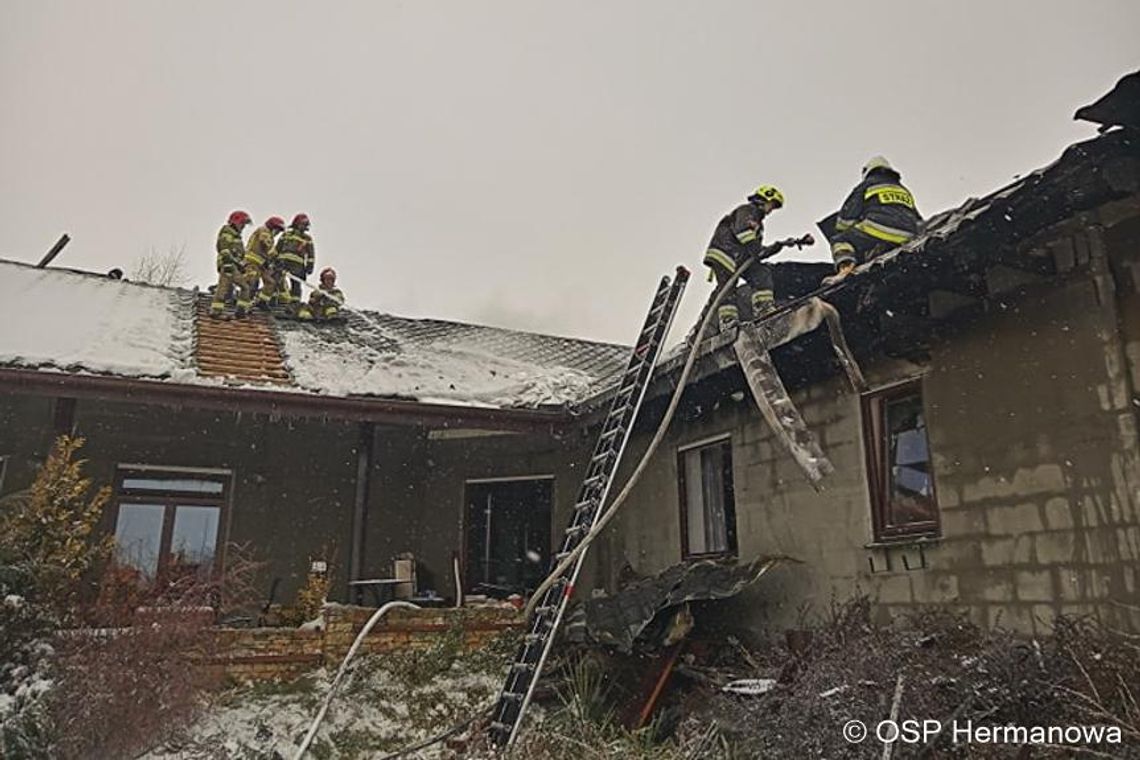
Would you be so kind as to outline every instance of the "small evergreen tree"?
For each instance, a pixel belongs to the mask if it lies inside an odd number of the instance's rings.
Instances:
[[[93,481],[81,472],[86,461],[74,457],[85,441],[82,437],[62,436],[56,440],[47,459],[30,488],[10,499],[0,516],[0,550],[11,564],[34,569],[38,596],[49,603],[64,618],[72,611],[84,576],[109,554],[112,538],[97,539],[93,535],[110,495],[109,487],[101,487],[89,498]]]
[[[52,633],[72,618],[82,579],[109,550],[109,539],[95,539],[93,534],[110,494],[106,487],[87,498],[93,483],[82,475],[84,460],[74,459],[84,440],[65,436],[58,439],[30,488],[0,500],[0,757],[53,757],[54,728],[49,698],[54,678]]]

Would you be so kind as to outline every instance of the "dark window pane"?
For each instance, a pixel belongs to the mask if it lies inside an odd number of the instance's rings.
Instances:
[[[115,534],[115,558],[121,564],[135,567],[148,579],[154,579],[158,568],[165,508],[160,505],[138,504],[122,504],[119,510]]]
[[[545,576],[550,560],[551,509],[553,480],[544,478],[487,483],[470,483],[467,487],[466,553],[468,590],[502,597],[511,593],[525,593],[537,586]]]
[[[208,495],[222,495],[225,484],[216,480],[202,480],[191,477],[141,477],[128,477],[123,480],[122,487],[123,491],[158,492],[167,492]]]
[[[936,520],[928,445],[921,396],[915,395],[887,402],[885,410],[888,451],[887,463],[889,468],[888,497],[888,523],[893,525]]]
[[[202,575],[209,575],[214,559],[220,513],[220,509],[216,507],[198,506],[178,506],[175,510],[170,562],[173,567],[180,568],[182,572],[192,572]]]

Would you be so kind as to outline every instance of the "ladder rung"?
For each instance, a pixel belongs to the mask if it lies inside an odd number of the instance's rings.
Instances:
[[[673,318],[689,275],[687,270],[677,267],[677,277],[661,279],[625,370],[616,384],[617,390],[611,402],[611,408],[601,427],[595,449],[588,464],[561,550],[550,558],[559,565],[581,546],[581,536],[588,533],[595,521],[623,449],[622,443],[632,430],[641,397],[652,376],[652,359],[661,347],[664,329]],[[502,690],[494,719],[490,724],[491,740],[502,748],[510,742],[522,719],[527,693],[540,673],[538,664],[549,648],[556,631],[559,610],[563,609],[572,590],[571,571],[556,578],[541,600]]]

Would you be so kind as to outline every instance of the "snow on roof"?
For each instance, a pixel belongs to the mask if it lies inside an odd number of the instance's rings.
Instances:
[[[67,370],[132,377],[170,378],[188,367],[192,343],[192,313],[188,308],[188,293],[64,270],[41,269],[25,264],[0,260],[0,298],[8,315],[0,326],[0,365]]]
[[[277,324],[287,365],[298,387],[339,396],[409,397],[424,401],[505,407],[567,406],[588,398],[622,369],[628,349],[624,347],[467,324],[401,318],[374,312],[350,312],[343,328],[284,322]]]
[[[311,324],[269,319],[290,377],[286,384],[243,383],[241,387],[305,392],[336,397],[380,397],[452,405],[513,408],[574,405],[597,392],[624,368],[628,347],[454,322],[402,318],[384,314],[346,309],[346,324]],[[205,296],[194,292],[115,280],[100,275],[57,269],[44,269],[0,259],[0,298],[17,318],[6,320],[0,330],[0,366],[162,380],[173,383],[218,386],[225,381],[202,369],[199,350],[207,350],[195,322],[196,301]],[[230,322],[240,346],[256,320]]]

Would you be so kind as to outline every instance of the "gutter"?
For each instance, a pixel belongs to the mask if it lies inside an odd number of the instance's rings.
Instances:
[[[429,429],[471,428],[555,434],[569,426],[574,419],[568,412],[556,411],[469,407],[380,398],[322,396],[317,394],[216,386],[194,386],[161,381],[7,368],[0,368],[0,391],[31,395],[61,396],[223,411],[263,413],[272,416],[292,416],[422,426]]]

